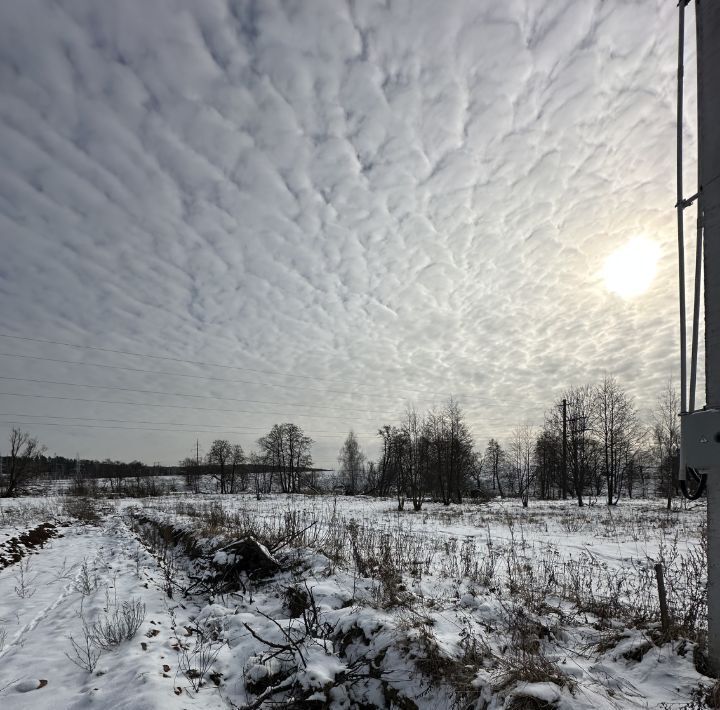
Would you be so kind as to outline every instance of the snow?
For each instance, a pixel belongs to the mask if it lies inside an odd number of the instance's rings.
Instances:
[[[0,542],[47,521],[57,523],[59,535],[0,572],[0,706],[5,710],[105,708],[242,708],[274,684],[294,682],[297,691],[332,708],[349,708],[358,702],[386,708],[393,697],[410,699],[418,708],[450,707],[462,692],[466,707],[502,708],[518,697],[532,697],[559,708],[629,708],[691,703],[693,692],[712,683],[694,668],[694,639],[663,640],[653,613],[656,592],[648,572],[659,558],[666,564],[673,611],[678,619],[692,590],[676,570],[687,568],[700,547],[704,506],[697,504],[666,512],[661,501],[626,501],[612,512],[601,505],[579,511],[562,502],[538,503],[525,510],[513,501],[446,507],[430,503],[419,513],[396,511],[390,499],[271,496],[259,501],[249,496],[186,496],[108,503],[97,525],[64,518],[61,506],[35,499],[0,502]],[[228,562],[221,548],[252,527],[281,565],[281,571],[266,579],[243,578],[236,593],[214,594],[200,585],[210,566]],[[83,640],[83,630],[132,600],[145,604],[145,617],[134,637],[102,652],[93,671],[72,662],[72,640]],[[137,525],[138,516],[193,534],[205,557],[191,559],[180,545],[150,539],[151,524]],[[234,522],[226,529],[208,529],[198,511],[217,504]],[[553,677],[526,679],[513,675],[526,659],[549,664]],[[291,619],[288,593],[311,594],[315,605]],[[317,524],[289,545],[279,537],[291,512],[295,531]],[[702,634],[705,610],[701,603],[698,633]],[[202,669],[202,683],[188,671]],[[580,608],[577,599],[598,603]]]

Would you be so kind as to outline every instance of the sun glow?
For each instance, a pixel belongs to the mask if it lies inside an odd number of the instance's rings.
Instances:
[[[606,260],[603,270],[603,276],[606,288],[610,291],[626,299],[638,296],[645,292],[651,284],[656,272],[657,262],[660,255],[660,247],[656,242],[644,237],[638,237],[633,239],[613,252]]]

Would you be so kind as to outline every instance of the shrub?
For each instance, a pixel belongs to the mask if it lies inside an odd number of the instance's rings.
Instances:
[[[104,618],[97,621],[91,626],[91,634],[95,644],[103,650],[108,650],[127,640],[131,640],[135,635],[145,619],[146,609],[144,603],[138,599],[132,599],[118,606]]]
[[[96,503],[92,498],[86,497],[66,497],[62,506],[62,513],[85,523],[94,524],[100,520],[100,515],[97,509]]]

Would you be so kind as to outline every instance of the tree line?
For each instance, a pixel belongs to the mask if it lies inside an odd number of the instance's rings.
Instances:
[[[677,472],[679,443],[678,396],[670,383],[660,395],[649,424],[642,422],[632,398],[611,375],[598,384],[569,387],[548,407],[542,427],[519,424],[503,444],[493,437],[483,446],[477,446],[460,405],[451,398],[444,406],[421,413],[408,407],[399,423],[381,425],[377,430],[380,453],[376,460],[368,460],[352,430],[339,450],[335,489],[350,495],[361,494],[394,497],[401,511],[407,504],[419,511],[427,499],[449,504],[462,502],[464,497],[495,496],[519,498],[526,507],[531,499],[574,499],[579,506],[601,498],[609,505],[616,505],[621,496],[663,494],[670,500],[677,492]],[[9,454],[1,458],[0,496],[13,496],[22,490],[23,484],[46,471],[74,474],[81,468],[83,478],[104,478],[115,493],[121,494],[124,480],[181,472],[189,489],[200,492],[202,480],[211,479],[219,493],[230,494],[251,490],[258,496],[277,490],[289,494],[324,488],[312,461],[313,440],[296,423],[275,424],[266,435],[257,439],[257,449],[247,455],[240,444],[216,438],[205,455],[182,459],[177,468],[147,466],[140,462],[82,461],[45,456],[45,450],[35,437],[18,429],[11,430]]]
[[[208,475],[215,480],[217,489],[221,493],[235,493],[253,488],[257,496],[278,489],[284,493],[296,493],[316,486],[316,472],[312,467],[311,447],[314,442],[299,426],[293,423],[274,424],[269,433],[257,440],[258,450],[246,455],[241,445],[232,443],[225,439],[217,439],[213,441],[201,465],[199,454],[195,459],[188,457],[179,463],[189,488],[199,493],[202,476]]]
[[[366,461],[351,431],[339,455],[341,479],[347,493],[361,492],[396,497],[399,510],[409,501],[419,511],[427,497],[448,504],[462,501],[463,495],[515,497],[526,507],[531,499],[572,499],[580,506],[598,499],[615,506],[623,495],[667,495],[668,507],[674,495],[678,495],[679,399],[672,384],[668,384],[657,400],[650,423],[643,422],[632,399],[614,376],[606,376],[599,384],[570,387],[549,406],[542,427],[519,424],[504,444],[492,437],[483,448],[476,447],[460,406],[451,399],[443,408],[420,415],[410,408],[399,425],[384,425],[377,430],[382,449],[377,462]]]

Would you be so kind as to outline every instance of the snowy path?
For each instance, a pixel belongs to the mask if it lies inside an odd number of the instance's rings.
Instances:
[[[187,681],[177,670],[178,653],[172,648],[173,638],[170,603],[160,588],[155,560],[141,548],[120,518],[112,518],[103,526],[74,525],[62,530],[63,535],[22,561],[0,572],[0,706],[5,710],[73,710],[87,707],[132,709],[183,708],[189,705]],[[146,618],[136,636],[113,650],[103,652],[93,673],[79,667],[66,656],[72,654],[70,635],[80,642],[82,638],[82,614],[89,623],[103,614],[108,605],[140,598],[146,606]],[[201,707],[224,709],[228,707],[214,688],[201,691]],[[177,606],[173,611],[180,624],[190,611]]]

